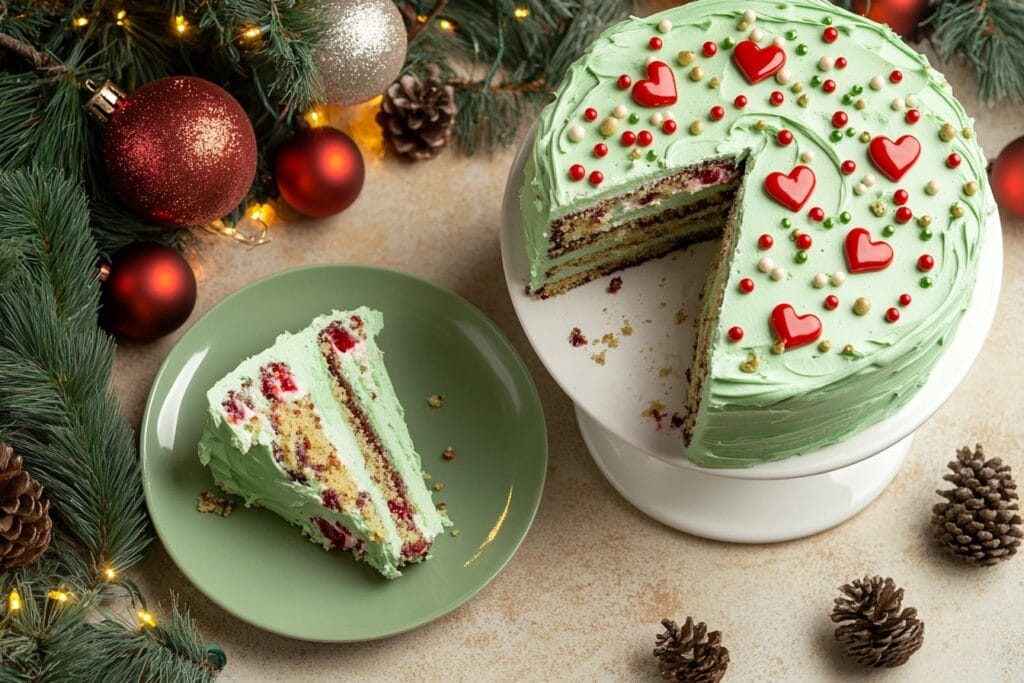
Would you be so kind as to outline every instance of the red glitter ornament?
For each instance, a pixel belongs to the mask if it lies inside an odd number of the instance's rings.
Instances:
[[[712,57],[716,54],[718,49],[717,44],[713,41],[705,41],[702,46],[702,52],[705,57]]]
[[[734,101],[734,107],[742,109],[747,105],[748,101],[747,97],[743,95],[737,95]]]
[[[119,100],[109,118],[103,139],[103,151],[108,180],[120,200],[133,212],[148,221],[172,227],[191,227],[203,225],[230,213],[245,199],[255,177],[257,156],[255,134],[245,111],[229,93],[211,82],[196,77],[174,76],[147,83],[128,96]]]
[[[946,165],[950,168],[956,168],[962,163],[962,159],[960,155],[954,152],[949,154],[946,160]]]
[[[299,131],[283,144],[278,152],[275,167],[275,181],[283,199],[296,211],[310,217],[323,217],[335,214],[349,207],[358,197],[364,182],[364,162],[359,149],[349,136],[339,130],[328,127],[316,127]]]
[[[993,163],[991,174],[992,190],[1000,207],[1019,217],[1024,217],[1024,136],[1013,141],[1003,149]]]
[[[794,136],[792,132],[787,129],[783,129],[778,132],[777,136],[777,142],[781,145],[786,146],[790,144],[794,141]]]
[[[906,204],[909,199],[909,193],[903,189],[899,189],[894,192],[893,199],[896,204],[901,206]]]
[[[759,236],[758,245],[760,249],[764,250],[768,250],[773,246],[774,242],[773,237],[769,234],[765,233]]]
[[[591,184],[595,186],[600,185],[603,181],[604,177],[602,172],[598,170],[595,170],[590,173],[589,180]]]
[[[809,219],[816,222],[820,222],[824,220],[825,216],[824,210],[820,207],[814,207],[810,209],[808,215]]]
[[[731,342],[737,342],[743,339],[744,333],[743,329],[738,326],[734,326],[728,329],[728,336]]]
[[[657,36],[650,37],[650,39],[648,44],[651,50],[660,50],[663,46],[663,42],[661,38]]]
[[[796,238],[795,243],[799,250],[806,250],[812,248],[813,240],[810,234],[806,233],[800,233]]]
[[[584,111],[584,116],[585,120],[590,121],[595,121],[598,116],[598,112],[594,107],[589,107]]]
[[[916,124],[920,120],[921,116],[919,110],[915,109],[911,109],[906,112],[905,117],[905,121],[910,124]]]
[[[828,310],[835,310],[840,305],[840,301],[837,295],[832,294],[825,297],[823,306]]]
[[[653,141],[653,134],[647,130],[642,130],[637,136],[637,143],[641,146],[645,147],[650,145]]]
[[[608,152],[608,146],[604,143],[596,143],[593,150],[594,156],[600,158],[605,156]]]
[[[885,317],[888,322],[893,323],[897,322],[900,318],[900,312],[896,307],[891,307],[886,310]]]
[[[749,278],[744,278],[740,280],[738,286],[739,290],[743,293],[748,294],[754,291],[755,285],[754,281]]]
[[[822,84],[822,88],[825,93],[831,93],[836,90],[837,86],[834,80],[830,79],[826,79]]]
[[[910,305],[912,301],[911,295],[904,293],[899,296],[899,304],[904,307]]]
[[[895,218],[896,222],[903,224],[907,223],[911,220],[913,216],[912,211],[909,207],[901,206],[895,212]]]
[[[834,43],[838,39],[839,35],[838,31],[835,27],[831,27],[831,26],[824,29],[822,34],[823,40],[827,43]]]
[[[722,120],[725,116],[725,109],[720,105],[715,105],[710,109],[709,116],[712,120],[717,121]]]
[[[934,265],[934,259],[931,255],[927,254],[922,254],[919,258],[917,262],[917,266],[920,271],[927,272],[933,269]]]
[[[117,337],[137,341],[150,341],[170,333],[186,321],[194,308],[197,292],[196,278],[187,261],[175,250],[160,244],[142,242],[129,245],[116,252],[101,288],[100,325]]]
[[[663,132],[667,134],[673,134],[677,129],[677,122],[671,119],[663,121],[662,128]]]
[[[903,79],[903,75],[901,71],[897,70],[893,70],[890,74],[889,78],[890,82],[896,84],[900,83]]]
[[[780,91],[775,90],[770,95],[770,103],[775,106],[781,106],[784,102],[784,94]]]
[[[627,130],[622,133],[620,137],[620,141],[623,146],[630,146],[634,144],[637,139],[637,135],[632,131]]]
[[[905,40],[913,40],[917,37],[919,24],[925,20],[932,13],[933,9],[928,0],[853,0],[851,8],[854,12],[882,24],[886,24]]]
[[[586,173],[585,167],[580,164],[573,164],[569,170],[569,176],[572,180],[576,181],[580,181],[585,177]]]
[[[850,175],[856,171],[856,163],[851,160],[844,160],[841,165],[841,172],[846,175]]]
[[[627,74],[623,74],[618,77],[617,84],[619,88],[624,90],[629,88],[631,86],[632,82],[631,78]]]
[[[836,128],[841,128],[845,126],[848,122],[848,116],[845,112],[841,111],[836,111],[832,116],[832,125]]]

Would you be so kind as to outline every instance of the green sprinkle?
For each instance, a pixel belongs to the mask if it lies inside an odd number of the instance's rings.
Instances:
[[[796,49],[796,53],[801,56],[805,55],[809,52],[809,48],[806,44],[800,43]]]
[[[882,234],[887,237],[891,237],[895,232],[895,227],[892,225],[887,225],[882,229]]]
[[[929,228],[925,228],[920,231],[919,236],[922,241],[926,241],[931,239],[933,235],[933,231]]]
[[[923,288],[929,288],[933,285],[931,278],[927,276],[923,276],[919,281],[919,285]]]
[[[647,153],[646,157],[648,161],[654,161],[657,159],[658,155],[657,151],[653,150],[649,150]]]
[[[846,136],[851,138],[857,135],[857,130],[853,127],[848,127],[845,132]]]
[[[863,93],[863,88],[860,84],[856,84],[852,86],[851,90],[854,95],[859,95]]]
[[[630,114],[629,118],[629,122],[634,124],[639,122],[640,118],[639,114],[634,112],[635,113]]]
[[[791,219],[787,218],[783,218],[781,222],[782,227],[788,229],[792,226],[792,222]]]
[[[841,141],[843,137],[843,133],[838,130],[833,130],[830,135],[830,139],[835,142]]]
[[[841,223],[846,224],[850,223],[852,219],[851,212],[845,211],[840,214],[839,218]]]
[[[808,260],[808,252],[801,250],[795,254],[795,259],[796,263],[803,264]]]
[[[798,36],[797,30],[791,29],[785,33],[785,37],[789,40],[795,40]]]
[[[826,228],[832,228],[834,225],[834,219],[831,217],[827,217],[823,222],[823,226]]]
[[[854,100],[854,95],[847,93],[842,98],[842,103],[845,105],[851,105]]]
[[[834,22],[830,16],[825,16],[823,19],[823,23],[826,25],[830,25]]]
[[[814,75],[811,79],[811,83],[812,87],[818,87],[822,84],[823,80],[819,75]]]
[[[731,37],[726,37],[722,42],[723,47],[728,49],[734,47],[736,41]]]

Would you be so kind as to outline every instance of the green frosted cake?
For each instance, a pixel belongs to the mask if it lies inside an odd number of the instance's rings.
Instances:
[[[530,269],[528,292],[539,297],[553,296],[598,277],[704,239],[722,240],[704,287],[686,406],[681,406],[686,454],[707,467],[741,467],[812,451],[882,419],[909,400],[923,384],[970,302],[986,221],[991,212],[983,157],[969,119],[941,75],[887,28],[818,0],[701,0],[642,19],[633,18],[606,31],[568,71],[555,100],[541,114],[520,200]]]
[[[208,391],[209,417],[199,448],[199,457],[222,489],[245,499],[247,505],[263,506],[297,526],[315,543],[352,552],[389,578],[399,577],[402,564],[427,560],[432,543],[448,522],[436,509],[422,478],[421,463],[404,421],[403,412],[374,339],[383,326],[381,313],[365,308],[318,317],[301,333],[281,335],[272,347],[245,361]]]

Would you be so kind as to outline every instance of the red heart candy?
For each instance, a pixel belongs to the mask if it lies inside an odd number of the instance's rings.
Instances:
[[[882,270],[890,265],[894,257],[893,249],[889,244],[883,241],[872,241],[868,230],[862,227],[857,227],[849,232],[845,241],[845,251],[847,263],[850,273],[862,273]]]
[[[822,335],[822,325],[820,319],[813,314],[798,315],[793,307],[787,303],[783,303],[776,306],[773,310],[770,317],[770,324],[778,340],[782,342],[786,350],[814,342]]]
[[[812,169],[806,166],[801,165],[794,167],[787,175],[780,172],[772,172],[766,178],[764,184],[765,190],[774,200],[794,212],[800,210],[810,197],[815,187],[816,177]]]
[[[869,146],[869,155],[874,165],[887,177],[893,181],[898,181],[913,165],[917,160],[921,151],[921,146],[918,140],[912,135],[904,135],[895,142],[884,136],[877,136],[873,138]]]
[[[638,81],[633,87],[632,92],[633,99],[643,107],[660,107],[674,104],[677,100],[677,90],[673,71],[670,66],[661,61],[652,61],[647,67],[648,79]]]
[[[781,47],[772,44],[762,48],[750,40],[743,40],[734,47],[732,55],[736,65],[750,84],[755,84],[773,75],[784,67],[786,60],[786,53]]]

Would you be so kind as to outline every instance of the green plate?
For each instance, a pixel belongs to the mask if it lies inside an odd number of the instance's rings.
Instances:
[[[410,630],[448,613],[476,594],[503,568],[524,538],[538,507],[546,471],[547,452],[545,424],[539,399],[526,367],[500,331],[479,310],[444,288],[396,271],[336,264],[295,270],[261,280],[225,298],[183,336],[165,361],[154,382],[143,419],[140,447],[146,499],[155,529],[176,564],[200,590],[230,613],[263,629],[301,639],[338,642],[375,639]],[[446,503],[459,535],[446,534],[435,542],[430,561],[403,569],[403,576],[390,582],[347,553],[327,552],[303,538],[299,530],[266,510],[238,506],[228,518],[197,512],[197,498],[204,490],[218,492],[209,473],[199,462],[196,450],[206,416],[205,391],[246,357],[269,347],[280,332],[300,330],[319,314],[366,305],[383,311],[385,326],[378,340],[424,467],[444,488],[433,497]],[[446,397],[442,409],[429,408],[425,398],[439,392]],[[450,444],[458,451],[454,461],[443,461],[441,453]]]

